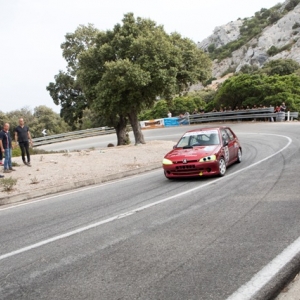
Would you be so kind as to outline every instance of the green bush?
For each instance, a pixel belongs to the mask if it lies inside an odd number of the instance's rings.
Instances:
[[[277,54],[278,52],[279,54],[279,49],[275,46],[274,45],[272,46],[267,50],[267,54],[270,56],[273,56]]]
[[[57,153],[64,152],[62,151],[49,151],[38,148],[31,148],[33,147],[29,148],[29,153],[32,155],[42,154]],[[12,157],[20,157],[21,155],[21,150],[19,146],[18,146],[13,149],[12,150]]]
[[[300,0],[291,0],[286,4],[285,9],[285,10],[290,11],[294,9],[300,2]]]
[[[21,151],[20,147],[16,146],[18,147],[15,147],[12,151],[12,157],[17,157],[21,156]]]
[[[0,185],[4,186],[3,187],[3,191],[4,191],[8,192],[13,190],[14,187],[17,183],[17,179],[14,179],[11,177],[7,178],[4,178],[0,179]]]

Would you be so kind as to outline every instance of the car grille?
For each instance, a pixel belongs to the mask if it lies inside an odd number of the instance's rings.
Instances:
[[[179,166],[176,166],[176,170],[183,170],[190,169],[194,169],[197,167],[194,165],[183,165]]]
[[[198,160],[187,160],[187,163],[194,163],[198,162]],[[173,161],[174,164],[181,164],[184,162],[181,160],[179,161]]]
[[[202,172],[205,170],[202,168],[198,168],[194,165],[188,165],[184,166],[177,166],[175,170],[173,171],[172,172],[173,175],[181,175],[198,176],[200,172]]]

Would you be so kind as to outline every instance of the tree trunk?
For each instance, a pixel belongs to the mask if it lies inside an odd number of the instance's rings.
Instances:
[[[130,123],[131,124],[135,139],[135,145],[140,144],[145,144],[145,142],[143,134],[141,130],[140,123],[139,124],[137,113],[134,111],[133,111],[129,113],[128,116]]]
[[[126,145],[131,143],[130,142],[129,136],[127,130],[127,122],[126,117],[120,115],[118,123],[114,126],[114,127],[116,131],[117,137],[117,144],[118,146],[122,145]]]

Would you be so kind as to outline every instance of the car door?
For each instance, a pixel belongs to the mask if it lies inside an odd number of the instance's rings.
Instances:
[[[230,164],[236,157],[234,146],[234,139],[231,138],[227,132],[226,129],[221,129],[221,132],[223,144],[224,157],[225,157],[226,164]]]
[[[229,149],[230,153],[230,158],[235,161],[237,157],[238,151],[238,144],[237,144],[235,135],[233,133],[230,128],[225,128],[225,130],[227,133],[229,137],[230,141],[229,143],[230,143]]]

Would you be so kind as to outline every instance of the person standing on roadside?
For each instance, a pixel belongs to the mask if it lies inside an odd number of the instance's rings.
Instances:
[[[23,118],[20,118],[19,121],[19,126],[16,127],[14,131],[15,135],[15,140],[16,144],[19,144],[21,151],[23,163],[28,166],[31,166],[30,161],[29,144],[29,142],[32,147],[32,140],[30,132],[28,126],[25,125],[24,122]],[[26,163],[25,155],[25,153],[27,157],[27,161]]]
[[[3,155],[1,149],[0,150],[0,166],[4,164],[2,162],[3,158]],[[2,127],[0,125],[0,133],[2,131]],[[3,178],[1,176],[2,176],[4,175],[1,175],[0,178]]]
[[[2,154],[3,152],[5,156],[4,165],[4,173],[11,173],[9,172],[14,171],[16,170],[12,168],[12,159],[11,161],[12,153],[12,141],[9,130],[9,123],[5,123],[1,132],[0,133],[0,147]]]
[[[280,105],[280,110],[281,112],[285,112],[286,110],[285,102],[282,102],[281,107]]]

